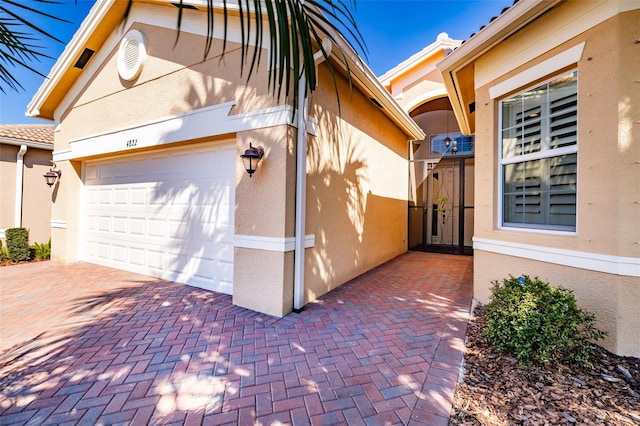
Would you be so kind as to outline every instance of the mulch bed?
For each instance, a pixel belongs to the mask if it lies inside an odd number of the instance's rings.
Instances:
[[[49,259],[44,260],[32,259],[33,260],[25,261],[14,262],[10,260],[0,260],[0,267],[6,266],[10,266],[27,263],[39,262],[43,261],[47,261]]]
[[[450,421],[450,425],[611,425],[640,425],[640,359],[614,355],[598,347],[591,360],[593,369],[580,368],[563,365],[547,366],[526,366],[518,364],[516,359],[496,351],[490,346],[482,334],[485,322],[485,309],[481,306],[476,309],[467,331],[464,380],[457,385]]]

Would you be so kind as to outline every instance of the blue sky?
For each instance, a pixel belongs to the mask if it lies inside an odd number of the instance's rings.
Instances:
[[[376,75],[380,75],[433,42],[439,33],[445,32],[455,39],[466,39],[494,16],[498,15],[503,8],[512,4],[512,0],[450,0],[446,1],[426,0],[357,0],[355,14],[358,27],[367,45],[368,51],[368,64]],[[6,95],[0,92],[0,123],[44,123],[45,121],[25,117],[24,113],[29,102],[43,81],[42,77],[21,69],[16,69],[19,80],[26,90],[17,93],[8,91]],[[93,4],[94,0],[65,0],[66,4],[47,6],[47,10],[57,16],[63,17],[72,23],[63,23],[32,16],[33,22],[66,42],[70,40]],[[49,56],[56,58],[61,54],[65,45],[48,40],[40,41]],[[34,66],[46,76],[55,61],[45,59]],[[24,0],[29,4],[33,4],[33,0]]]

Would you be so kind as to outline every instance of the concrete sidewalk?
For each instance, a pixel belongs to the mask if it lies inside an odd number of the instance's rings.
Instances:
[[[315,424],[409,424],[446,425],[460,366],[471,300],[473,257],[409,252],[355,279],[306,306],[303,312],[279,319],[233,306],[229,296],[89,264],[62,265],[49,262],[0,267],[0,424]]]

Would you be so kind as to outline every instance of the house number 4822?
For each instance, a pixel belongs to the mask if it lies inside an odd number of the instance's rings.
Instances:
[[[137,146],[137,139],[131,139],[126,141],[126,147],[133,147]]]

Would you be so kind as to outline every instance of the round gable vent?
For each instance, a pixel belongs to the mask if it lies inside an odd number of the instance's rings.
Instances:
[[[121,78],[126,81],[131,81],[138,77],[142,69],[144,61],[146,57],[146,44],[144,36],[139,30],[131,30],[125,35],[120,44],[119,48],[117,61],[118,63],[118,71]]]

